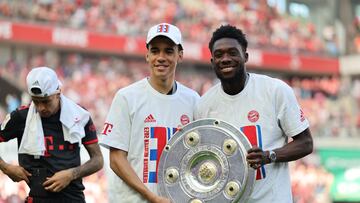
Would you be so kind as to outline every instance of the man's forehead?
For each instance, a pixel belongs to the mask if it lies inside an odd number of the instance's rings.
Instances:
[[[219,39],[220,40],[215,41],[214,45],[214,49],[221,49],[238,48],[242,48],[241,44],[239,44],[239,43],[236,39],[230,38],[223,38]]]
[[[156,37],[149,42],[149,47],[156,47],[160,44],[164,43],[168,45],[170,47],[175,47],[176,45],[172,40],[165,36],[158,36]]]

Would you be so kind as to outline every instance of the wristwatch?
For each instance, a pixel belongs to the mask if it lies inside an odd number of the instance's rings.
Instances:
[[[276,160],[277,159],[275,151],[270,150],[269,153],[269,158],[271,163],[274,163]]]

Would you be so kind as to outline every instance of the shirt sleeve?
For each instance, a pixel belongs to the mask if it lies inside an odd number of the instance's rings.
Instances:
[[[96,128],[91,118],[90,118],[88,122],[85,126],[85,137],[82,138],[82,144],[87,145],[95,143],[99,142],[98,141],[96,130]]]
[[[22,136],[24,130],[26,118],[23,118],[19,110],[15,110],[10,114],[7,115],[1,124],[0,137],[0,142],[6,142],[12,139]]]
[[[107,148],[111,147],[123,150],[128,151],[131,133],[131,123],[129,107],[128,103],[124,95],[119,91],[115,96],[112,103],[110,108],[102,131],[100,134],[100,144]]]
[[[278,110],[277,117],[281,127],[286,136],[292,137],[300,133],[309,127],[309,122],[305,117],[296,98],[292,88],[285,83],[280,80],[280,84],[276,90],[276,105]]]

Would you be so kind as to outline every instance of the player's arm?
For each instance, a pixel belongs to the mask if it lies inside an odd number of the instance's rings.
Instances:
[[[9,164],[7,163],[0,157],[0,170],[9,177],[12,181],[17,182],[19,182],[23,180],[29,183],[29,178],[27,177],[32,175],[22,167],[21,166]]]
[[[22,129],[24,128],[25,122],[24,118],[21,115],[20,110],[16,110],[10,114],[8,114],[1,124],[0,133],[0,143],[8,141],[15,138],[23,132]],[[27,177],[31,176],[31,173],[30,173],[22,167],[18,165],[14,165],[6,163],[0,156],[0,170],[15,182],[19,182],[23,180],[29,183],[29,178]]]
[[[72,168],[60,171],[56,173],[51,177],[48,177],[46,181],[43,184],[46,190],[54,192],[58,192],[62,190],[69,185],[71,181],[90,175],[100,170],[103,166],[103,157],[99,145],[97,141],[96,130],[91,118],[88,123],[85,127],[85,131],[86,135],[83,139],[83,143],[89,155],[90,159],[83,164],[77,167]]]
[[[73,169],[72,172],[72,178],[75,179],[82,178],[86,176],[90,175],[100,170],[103,166],[103,157],[99,146],[98,143],[94,143],[94,144],[85,145],[85,147],[90,157],[90,159],[82,165]]]
[[[88,161],[81,165],[77,167],[64,170],[60,171],[56,173],[51,177],[48,177],[46,181],[43,184],[43,185],[47,191],[48,190],[52,192],[59,192],[64,189],[64,188],[70,184],[70,182],[76,179],[85,177],[94,173],[101,169],[103,166],[103,158],[98,144],[94,142],[94,144],[85,145],[85,147],[89,154],[90,158]]]
[[[127,159],[127,152],[119,149],[114,148],[110,148],[110,166],[117,176],[119,176],[127,185],[135,190],[150,202],[154,202],[152,203],[159,202],[169,202],[171,201],[167,199],[159,196],[153,193],[145,186],[131,166]]]
[[[282,82],[277,83],[277,87],[274,94],[276,103],[275,104],[277,110],[276,115],[278,120],[278,124],[282,131],[283,131],[284,135],[291,136],[293,140],[285,145],[281,147],[276,149],[272,149],[275,153],[275,162],[287,162],[296,160],[301,158],[309,154],[313,151],[313,140],[308,126],[309,126],[308,122],[305,118],[299,106],[294,93],[291,87],[281,81]],[[255,168],[259,168],[261,164],[267,164],[271,162],[269,154],[270,154],[270,151],[262,151],[260,148],[256,147],[249,150],[247,157],[249,164]],[[298,129],[305,129],[298,133],[293,133],[298,131]]]
[[[293,137],[293,141],[292,141],[280,148],[272,150],[276,153],[276,162],[288,162],[296,160],[304,157],[309,154],[313,152],[313,140],[309,128],[307,128],[302,132]],[[264,151],[258,147],[252,147],[248,152],[247,159],[249,164],[255,168],[261,167],[261,164],[267,164],[271,163],[269,156],[269,151]]]
[[[284,146],[280,148],[273,150],[276,154],[276,162],[287,162],[296,160],[302,158],[311,153],[312,153],[313,149],[313,141],[309,128],[308,128],[304,130],[304,131],[293,137],[293,141],[290,142]],[[267,151],[267,157],[269,157],[268,155],[269,151]]]

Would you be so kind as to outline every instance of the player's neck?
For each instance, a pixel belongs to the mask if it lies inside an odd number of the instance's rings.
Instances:
[[[164,80],[152,77],[149,77],[148,80],[151,86],[157,91],[162,94],[170,94],[168,93],[172,90],[174,90],[175,82],[173,78],[169,78]]]
[[[229,95],[235,95],[241,92],[245,87],[247,83],[249,78],[249,74],[247,73],[245,73],[241,78],[237,78],[230,80],[223,80],[221,81],[222,87],[225,93]]]

